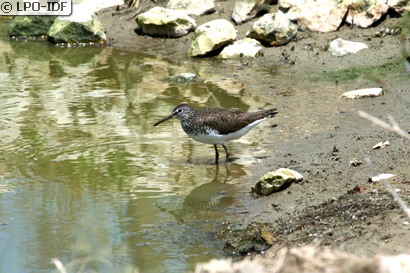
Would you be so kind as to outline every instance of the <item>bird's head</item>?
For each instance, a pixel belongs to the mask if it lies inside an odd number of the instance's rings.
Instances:
[[[156,126],[163,122],[168,120],[172,118],[176,118],[182,121],[183,120],[188,119],[195,111],[192,107],[185,103],[184,103],[176,106],[172,112],[171,115],[168,116],[154,124],[154,126]]]

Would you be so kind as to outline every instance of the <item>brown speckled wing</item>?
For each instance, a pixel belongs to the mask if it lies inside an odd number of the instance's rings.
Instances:
[[[277,113],[276,109],[272,109],[266,110],[250,113],[243,112],[235,110],[229,110],[218,108],[210,108],[206,109],[200,110],[200,123],[216,129],[221,134],[226,134],[234,132],[239,130],[249,124],[257,120],[264,118],[268,116],[273,116]]]

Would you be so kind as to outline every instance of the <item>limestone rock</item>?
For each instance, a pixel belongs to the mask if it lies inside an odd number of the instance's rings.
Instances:
[[[236,0],[235,3],[231,18],[237,24],[239,24],[249,20],[255,17],[260,11],[264,9],[269,5],[270,1],[271,0]]]
[[[105,42],[106,38],[103,27],[99,20],[94,17],[90,20],[85,22],[79,22],[69,21],[63,17],[58,17],[50,28],[48,32],[48,38],[50,42],[55,43],[87,43],[91,42],[100,43]]]
[[[8,33],[10,36],[23,37],[30,37],[37,36],[46,35],[49,29],[55,20],[56,16],[15,16],[9,27]]]
[[[63,16],[61,17],[63,20],[75,22],[86,22],[91,20],[95,16],[96,12],[102,9],[109,7],[120,5],[123,3],[123,0],[101,0],[97,1],[93,0],[83,0],[79,1],[73,1],[72,7],[72,11],[71,15],[67,16]]]
[[[351,0],[350,3],[348,12],[345,21],[350,24],[358,26],[364,28],[370,27],[373,23],[380,19],[387,11],[389,7],[385,0],[370,0],[366,1],[360,0]]]
[[[195,29],[196,25],[195,20],[182,11],[177,10],[173,10],[160,7],[154,7],[146,12],[139,15],[136,18],[137,23],[141,29],[141,31],[145,34],[156,36],[169,37],[179,37],[187,34],[191,31]]]
[[[245,38],[240,40],[236,41],[231,45],[226,46],[219,55],[219,57],[224,58],[250,57],[253,58],[260,54],[262,47],[259,41],[249,38]]]
[[[300,0],[283,0],[279,2],[279,9],[285,12],[286,16],[291,20],[296,20],[300,26],[305,27],[312,31],[325,32],[329,32],[336,31],[342,22],[348,10],[348,1],[340,1],[318,0],[314,1]]]
[[[258,194],[263,195],[269,195],[273,193],[281,190],[290,186],[294,182],[298,182],[303,180],[303,176],[299,173],[293,170],[285,168],[281,168],[273,172],[269,172],[264,175],[256,184],[252,186],[252,191]]]
[[[387,3],[387,5],[391,8],[395,10],[395,11],[400,13],[405,11],[410,12],[410,1],[406,0],[388,0]]]
[[[340,38],[338,38],[329,43],[329,50],[332,54],[334,56],[344,56],[348,54],[355,53],[359,52],[359,51],[367,48],[369,47],[365,44],[360,42],[355,42],[344,40]]]
[[[387,140],[383,141],[381,141],[374,145],[372,149],[374,150],[377,149],[383,149],[387,147],[388,146],[390,146],[390,142]]]
[[[378,182],[380,181],[389,179],[395,176],[394,174],[383,173],[378,175],[377,175],[369,178],[369,182],[374,183],[374,182]]]
[[[198,27],[195,31],[192,38],[192,42],[189,50],[188,51],[188,56],[202,56],[220,48],[236,39],[237,33],[235,28],[232,23],[224,19],[218,19],[206,23]]]
[[[197,16],[211,13],[215,11],[215,5],[214,0],[204,0],[200,1],[196,0],[170,0],[167,5],[167,9],[179,10],[184,12],[189,15],[197,15]]]
[[[283,45],[287,43],[296,35],[297,31],[297,25],[293,23],[280,11],[276,13],[268,13],[263,16],[253,24],[252,29],[247,36],[269,44],[275,46]]]

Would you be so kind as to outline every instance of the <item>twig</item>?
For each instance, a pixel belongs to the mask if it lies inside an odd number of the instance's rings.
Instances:
[[[373,123],[373,124],[389,131],[394,132],[408,140],[410,140],[410,136],[404,131],[402,130],[392,116],[388,116],[390,123],[390,124],[387,123],[365,112],[359,110],[358,115],[368,120]],[[397,193],[386,180],[387,179],[382,179],[384,180],[381,180],[384,185],[389,192],[398,203],[401,208],[405,213],[410,220],[410,209],[405,202],[401,199]],[[371,166],[373,166],[372,162],[371,162],[370,158],[366,158],[367,163]]]
[[[408,140],[410,140],[410,135],[408,134],[403,130],[402,130],[392,116],[389,115],[388,117],[391,124],[389,124],[365,112],[358,110],[358,115],[368,120],[373,124],[387,130],[395,133],[403,137]]]
[[[396,199],[398,203],[401,208],[405,213],[410,220],[410,209],[407,205],[400,197],[395,190],[391,187],[390,183],[387,182],[387,179],[381,179],[382,182],[386,189],[387,189],[394,199],[395,201]],[[373,169],[375,169],[375,167],[373,163],[370,158],[371,157],[367,157],[363,160],[365,160],[369,166]]]
[[[410,219],[410,209],[406,204],[399,196],[397,193],[386,180],[382,180],[382,181],[384,185],[393,197],[398,203],[403,211],[406,213],[408,218]]]

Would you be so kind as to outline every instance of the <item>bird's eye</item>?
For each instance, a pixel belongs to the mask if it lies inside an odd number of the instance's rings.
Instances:
[[[181,108],[177,110],[178,113],[182,113],[183,112],[183,108],[182,110]]]

